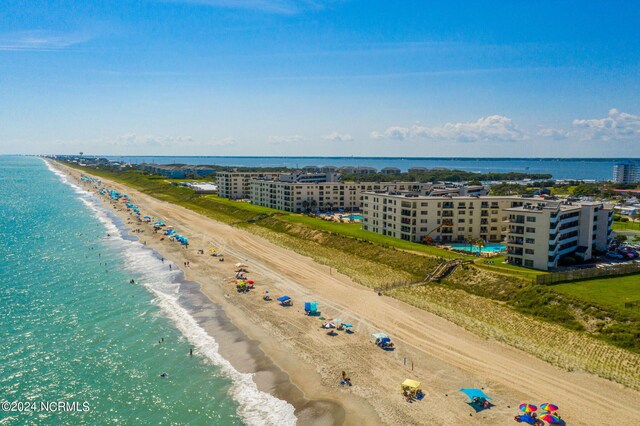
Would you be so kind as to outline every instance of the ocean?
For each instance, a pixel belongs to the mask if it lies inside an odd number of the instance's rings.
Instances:
[[[345,166],[361,166],[374,167],[379,170],[385,167],[396,167],[404,171],[411,167],[425,167],[430,169],[437,167],[476,172],[517,172],[541,174],[551,174],[553,179],[611,180],[613,173],[613,165],[616,161],[628,159],[597,158],[593,159],[567,158],[558,159],[548,158],[419,158],[409,157],[405,158],[393,157],[267,157],[183,156],[173,157],[161,156],[107,156],[110,160],[130,162],[138,164],[144,162],[162,164],[170,164],[174,163],[256,167],[288,167],[295,168],[310,165],[318,166],[331,165],[338,167]]]
[[[0,226],[2,230],[0,249],[0,401],[0,425],[45,424],[148,424],[235,425],[294,424],[293,406],[257,389],[250,375],[238,372],[218,352],[218,345],[179,302],[181,274],[176,267],[169,271],[156,254],[125,233],[120,222],[92,196],[75,185],[37,157],[0,157]],[[6,411],[19,408],[29,408],[24,412]],[[190,348],[194,348],[195,356],[189,356]],[[23,404],[35,403],[37,408]],[[44,411],[42,403],[51,411]]]

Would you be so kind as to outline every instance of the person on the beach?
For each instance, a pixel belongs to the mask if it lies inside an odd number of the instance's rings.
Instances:
[[[190,348],[190,356],[193,356],[193,348]]]
[[[161,261],[163,263],[164,263],[164,259],[162,256]]]

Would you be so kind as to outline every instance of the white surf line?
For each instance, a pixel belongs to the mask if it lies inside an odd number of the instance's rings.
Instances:
[[[214,365],[220,368],[221,372],[233,382],[230,392],[233,399],[239,404],[238,413],[245,423],[251,426],[271,425],[275,426],[296,424],[295,408],[288,402],[277,398],[270,394],[259,390],[253,379],[254,374],[242,373],[235,369],[229,361],[219,354],[219,345],[178,302],[178,288],[174,282],[179,270],[169,273],[164,269],[161,261],[154,256],[152,251],[138,241],[123,240],[122,234],[114,222],[106,213],[106,209],[91,193],[72,183],[67,175],[51,166],[45,161],[50,170],[56,174],[61,181],[86,197],[80,198],[91,210],[113,237],[108,241],[119,244],[127,259],[126,266],[144,277],[142,283],[150,292],[156,296],[157,304],[186,339],[192,344]]]

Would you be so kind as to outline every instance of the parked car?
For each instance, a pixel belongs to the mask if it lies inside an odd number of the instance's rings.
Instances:
[[[606,257],[614,259],[624,259],[624,256],[618,253],[611,251],[610,251],[606,253]]]

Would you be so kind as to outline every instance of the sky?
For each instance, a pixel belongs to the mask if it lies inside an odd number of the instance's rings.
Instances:
[[[57,0],[3,0],[0,4],[0,153],[36,154],[135,155],[233,155],[483,157],[640,157],[640,8],[635,1],[507,0],[464,1],[314,0],[114,0],[73,1]]]

